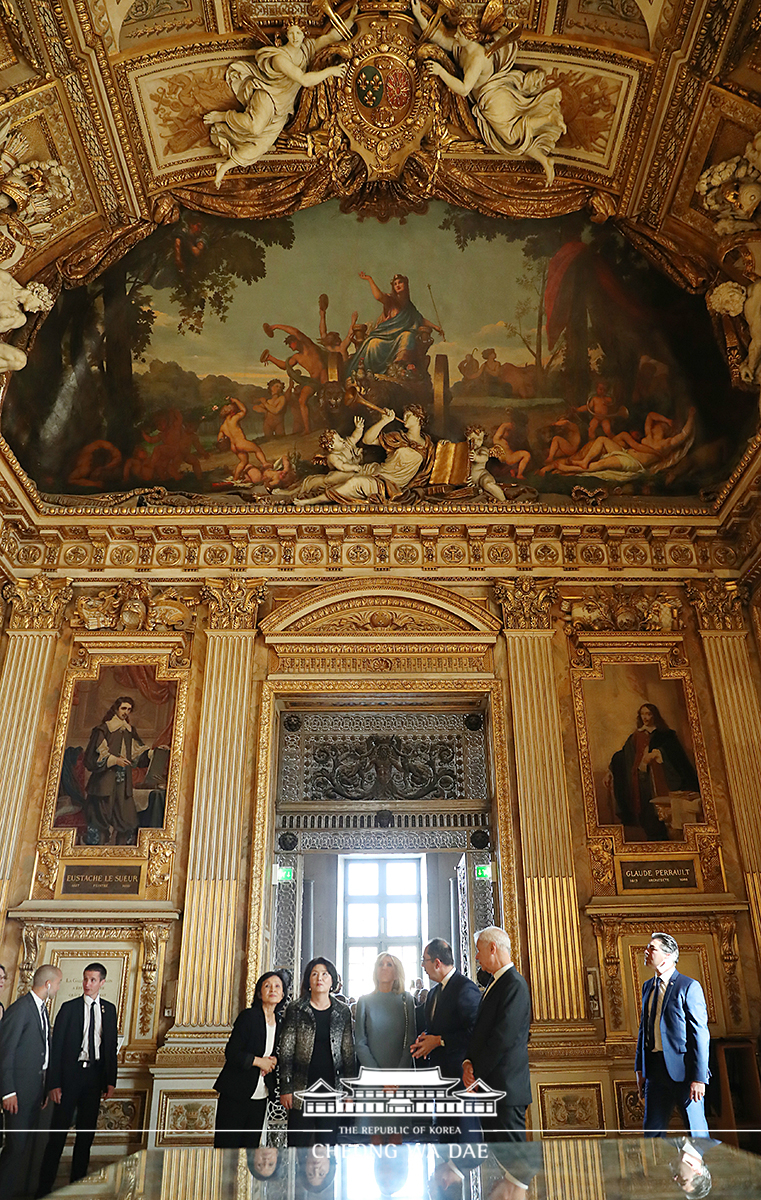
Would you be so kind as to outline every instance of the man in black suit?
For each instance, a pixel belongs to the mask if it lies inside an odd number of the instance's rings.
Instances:
[[[60,987],[62,973],[56,966],[42,965],[34,974],[31,991],[9,1006],[0,1024],[0,1089],[6,1124],[6,1139],[0,1159],[0,1200],[10,1200],[15,1194],[29,1160],[31,1147],[45,1098],[46,1073],[51,1055],[50,1025],[45,1003]]]
[[[494,977],[483,996],[463,1066],[463,1079],[468,1088],[479,1078],[492,1089],[505,1092],[505,1096],[496,1103],[496,1117],[482,1118],[483,1138],[490,1142],[524,1141],[526,1137],[526,1110],[532,1099],[530,1083],[528,1052],[531,1016],[530,996],[527,982],[517,971],[512,961],[510,937],[505,930],[492,926],[477,934],[477,962]]]
[[[425,1004],[423,1020],[424,1028],[410,1048],[414,1059],[426,1058],[431,1066],[439,1066],[443,1078],[461,1079],[463,1058],[475,1021],[480,1001],[480,993],[477,985],[455,969],[452,949],[444,939],[435,938],[425,947],[422,964],[434,987],[430,990]]]
[[[50,1135],[43,1159],[37,1196],[44,1196],[54,1188],[59,1163],[69,1129],[76,1117],[76,1135],[71,1168],[71,1183],[87,1175],[91,1148],[96,1128],[101,1097],[110,1098],[115,1090],[117,1075],[117,1016],[115,1006],[99,996],[106,980],[106,969],[101,963],[91,963],[85,968],[83,976],[83,995],[62,1005],[56,1017],[48,1076],[49,1097],[55,1105]]]

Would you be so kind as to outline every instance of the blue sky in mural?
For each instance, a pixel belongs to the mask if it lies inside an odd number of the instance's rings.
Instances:
[[[337,204],[326,204],[293,215],[295,242],[291,250],[271,246],[266,251],[267,277],[249,287],[238,286],[225,323],[207,312],[202,333],[177,335],[177,310],[171,305],[168,290],[154,292],[158,313],[147,358],[173,361],[201,376],[223,372],[238,382],[264,384],[273,369],[258,362],[263,348],[281,355],[284,335],[278,331],[271,342],[262,331],[263,322],[292,324],[316,340],[318,333],[318,296],[324,292],[329,295],[328,328],[346,335],[353,310],[362,322],[376,320],[381,310],[358,271],[366,271],[384,291],[395,273],[409,275],[411,300],[424,315],[439,324],[428,288],[429,283],[448,341],[435,340],[436,352],[449,353],[452,366],[474,348],[496,347],[499,357],[521,364],[528,360],[524,346],[505,332],[504,323],[512,320],[516,277],[525,269],[521,243],[477,241],[460,252],[451,231],[439,229],[447,207],[435,201],[424,216],[410,216],[405,224],[362,221],[340,212]]]

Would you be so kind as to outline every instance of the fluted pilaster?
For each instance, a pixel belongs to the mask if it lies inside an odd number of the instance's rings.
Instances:
[[[204,681],[178,987],[176,1021],[170,1040],[179,1032],[218,1030],[223,1035],[231,1022],[235,936],[244,812],[247,804],[246,773],[253,686],[254,632],[209,631]]]
[[[41,711],[47,689],[49,674],[65,608],[72,594],[67,580],[52,582],[42,575],[32,579],[7,582],[3,588],[3,596],[11,605],[8,634],[8,646],[0,678],[0,702],[3,719],[0,725],[0,928],[7,909],[12,873],[16,857]]]
[[[8,895],[26,799],[26,795],[35,749],[35,740],[57,638],[56,631],[9,632],[7,651],[0,680],[0,703],[3,719],[0,723],[0,925],[4,918],[8,902]]]
[[[515,742],[516,765],[526,897],[526,910],[534,1015],[536,1021],[577,1021],[587,1019],[577,895],[559,708],[551,654],[552,631],[523,630],[506,632]]]

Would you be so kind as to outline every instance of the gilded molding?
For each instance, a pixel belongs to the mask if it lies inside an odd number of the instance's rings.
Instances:
[[[613,1029],[620,1030],[623,1025],[623,992],[621,980],[621,961],[619,951],[619,941],[622,931],[622,922],[618,919],[593,915],[591,919],[593,931],[601,946],[607,1000]]]
[[[505,633],[520,630],[550,630],[552,626],[551,606],[558,599],[558,592],[555,584],[545,581],[527,577],[508,582],[494,584],[495,597],[502,607]]]
[[[266,594],[266,585],[261,581],[252,582],[231,576],[222,580],[209,580],[203,587],[201,596],[208,606],[207,629],[214,631],[255,631],[259,607],[263,601]]]
[[[743,613],[743,606],[747,599],[747,590],[743,585],[712,579],[704,583],[686,582],[685,589],[689,600],[693,607],[701,631],[721,631],[742,632],[745,628]]]
[[[649,593],[643,587],[631,588],[618,584],[610,588],[595,587],[579,595],[564,594],[561,599],[560,608],[566,632],[570,636],[586,632],[616,632],[628,634],[636,632],[668,632],[682,628],[681,603],[677,598],[665,592]]]
[[[449,678],[422,678],[416,675],[409,678],[335,678],[328,670],[322,678],[283,680],[271,679],[263,684],[259,713],[254,806],[251,851],[253,862],[268,862],[274,819],[274,790],[276,785],[275,736],[279,701],[294,697],[302,704],[311,702],[344,705],[348,697],[352,706],[364,704],[372,708],[381,696],[383,705],[393,702],[415,704],[420,695],[448,698],[461,686]],[[468,678],[467,691],[489,702],[495,777],[493,836],[498,846],[501,865],[499,901],[503,926],[515,932],[514,955],[519,964],[525,952],[518,918],[516,864],[504,691],[502,681],[481,678]],[[250,1000],[256,978],[269,964],[263,957],[268,918],[268,898],[263,888],[251,888],[249,900],[247,994]],[[304,606],[312,597],[301,597]],[[406,587],[409,581],[403,580],[399,586]]]
[[[143,928],[143,941],[141,975],[142,979],[138,1013],[138,1032],[145,1037],[150,1034],[155,1014],[157,990],[157,980],[162,949],[169,936],[170,926],[165,923],[147,921]]]
[[[60,630],[66,607],[73,595],[69,579],[51,580],[41,574],[28,579],[20,579],[4,583],[2,590],[3,598],[12,605],[9,626],[11,631],[47,632]]]
[[[739,958],[736,935],[736,919],[730,914],[720,914],[711,919],[712,930],[719,944],[720,955],[724,973],[724,980],[732,1021],[738,1027],[743,1021],[742,989],[737,973]]]
[[[183,632],[192,630],[195,620],[194,610],[198,602],[194,596],[180,595],[176,586],[157,590],[140,581],[124,580],[113,587],[99,591],[97,595],[83,594],[77,597],[70,621],[72,628],[93,631],[107,630],[137,632]]]

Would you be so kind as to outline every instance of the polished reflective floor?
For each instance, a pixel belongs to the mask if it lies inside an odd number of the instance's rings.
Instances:
[[[718,1143],[701,1142],[699,1154],[682,1140],[598,1138],[555,1138],[519,1145],[405,1145],[314,1147],[310,1150],[219,1151],[195,1147],[140,1152],[111,1165],[80,1183],[55,1192],[59,1197],[108,1197],[117,1200],[331,1200],[561,1200],[624,1200],[711,1196],[736,1200],[761,1196],[761,1158]]]

